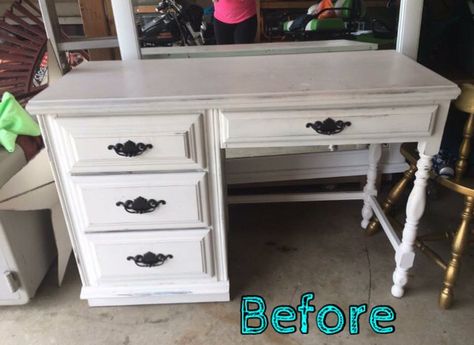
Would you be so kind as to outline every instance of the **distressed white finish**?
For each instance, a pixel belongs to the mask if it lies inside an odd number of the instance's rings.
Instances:
[[[66,156],[64,157],[68,162],[72,174],[110,172],[168,170],[173,171],[186,169],[190,170],[206,168],[205,163],[202,132],[203,128],[203,118],[201,114],[178,114],[171,116],[150,116],[151,114],[134,114],[134,116],[120,116],[111,121],[109,117],[99,116],[90,119],[86,122],[80,117],[59,118],[55,123],[61,133]],[[150,144],[154,147],[148,149],[141,155],[134,157],[127,157],[119,156],[114,150],[108,149],[109,145],[124,144],[128,139],[138,143]]]
[[[364,230],[367,227],[369,222],[373,215],[373,211],[370,202],[370,198],[377,195],[376,181],[378,176],[378,164],[382,154],[382,149],[380,144],[371,144],[369,147],[369,166],[367,174],[367,182],[364,188],[364,204],[362,210],[362,219],[361,226]]]
[[[141,54],[140,49],[136,27],[132,0],[112,0],[111,2],[119,46],[122,60],[136,60],[141,58]]]
[[[417,59],[421,26],[424,0],[401,0],[400,5],[397,38],[396,50],[401,53],[415,60]]]
[[[146,59],[187,58],[245,56],[276,55],[289,54],[298,54],[328,52],[355,51],[377,50],[378,44],[361,42],[350,40],[325,40],[323,41],[289,42],[279,42],[252,44],[214,45],[175,47],[163,47],[141,48],[142,58]]]
[[[294,42],[280,42],[249,44],[215,45],[176,47],[166,47],[142,48],[142,58],[147,59],[216,57],[297,54],[319,53],[330,52],[355,51],[377,50],[377,44],[347,40],[333,40]],[[286,154],[280,152],[280,157],[274,157],[270,175],[254,170],[254,168],[263,165],[268,166],[265,160],[260,163],[248,158],[239,159],[238,164],[226,164],[226,173],[227,181],[230,185],[237,180],[241,183],[247,183],[266,182],[284,179],[288,180],[299,179],[303,175],[310,179],[331,177],[325,174],[331,170],[341,173],[341,166],[346,166],[348,158],[343,152],[331,155],[331,163],[318,164],[317,161],[327,160],[327,156],[323,153],[317,153],[302,155],[295,155],[299,150],[293,147],[286,149]],[[406,169],[404,158],[400,155],[399,146],[393,152],[390,165],[384,165],[384,173],[392,173],[401,172]],[[366,156],[352,152],[349,159],[352,163],[353,170],[348,175],[352,176],[365,174]],[[288,167],[294,166],[294,160],[310,162],[314,162],[314,166],[290,170]],[[318,166],[324,166],[325,170],[321,171]],[[225,150],[228,158],[230,152]],[[394,157],[397,162],[393,161]]]
[[[194,59],[86,62],[37,96],[28,108],[36,114],[78,114],[79,109],[81,116],[97,115],[97,109],[107,107],[109,113],[134,115],[142,110],[166,112],[188,109],[255,109],[255,105],[272,108],[279,107],[291,110],[319,107],[323,109],[331,107],[348,108],[367,106],[381,107],[385,105],[394,106],[422,105],[427,106],[433,104],[433,99],[444,100],[456,97],[458,90],[452,83],[404,56],[393,51],[363,51],[308,54]],[[203,76],[212,76],[212,82],[204,82]]]
[[[90,244],[88,251],[93,256],[95,264],[91,271],[92,283],[119,286],[125,283],[136,284],[169,284],[177,281],[211,279],[214,275],[211,242],[211,232],[208,228],[200,230],[166,231],[151,231],[136,233],[127,233],[115,234],[112,239],[109,234],[93,234],[87,235]],[[149,251],[165,255],[172,254],[172,258],[167,259],[163,265],[155,267],[138,267],[133,260],[126,260],[130,256],[142,255]]]
[[[209,217],[206,174],[202,172],[190,173],[156,174],[96,176],[75,176],[71,178],[75,188],[70,193],[77,206],[75,217],[78,224],[85,232],[135,230],[173,228],[186,228],[205,227],[209,225]],[[153,212],[141,214],[134,214],[126,212],[123,206],[116,206],[117,202],[136,199],[141,196],[147,199],[162,200],[167,203],[159,205]]]
[[[383,210],[379,204],[377,200],[375,195],[373,195],[368,198],[371,207],[372,207],[373,211],[377,217],[380,222],[382,227],[386,234],[394,250],[398,250],[397,249],[401,242],[392,226],[388,221],[385,215]]]
[[[119,46],[117,37],[83,38],[75,38],[73,39],[65,38],[61,30],[60,24],[82,24],[82,20],[78,17],[79,23],[74,23],[76,18],[59,18],[57,12],[57,6],[60,12],[64,11],[64,7],[55,0],[38,0],[45,29],[48,39],[48,48],[49,52],[55,59],[62,72],[66,72],[69,68],[66,57],[65,52],[72,50],[106,48],[117,47]],[[32,21],[28,18],[23,18],[27,23]],[[49,67],[51,72],[51,66],[56,65],[50,62]],[[125,31],[127,35],[131,34]],[[124,32],[121,30],[122,36]],[[138,45],[138,40],[135,44]]]
[[[59,24],[58,16],[56,12],[56,5],[54,1],[50,0],[39,0],[38,3],[41,11],[43,23],[44,23],[46,34],[49,41],[51,50],[50,51],[56,60],[59,67],[61,71],[67,70],[67,62],[64,51],[59,50],[59,44],[61,40],[61,30]]]
[[[425,154],[425,149],[424,144],[419,144],[418,147],[420,157],[417,163],[417,171],[413,189],[409,197],[406,208],[406,220],[403,232],[402,242],[396,250],[395,261],[396,259],[396,269],[393,274],[393,280],[394,284],[392,288],[392,294],[396,297],[402,297],[404,293],[404,288],[408,280],[408,270],[413,266],[414,258],[414,248],[417,232],[418,223],[425,209],[426,197],[426,186],[429,178],[429,174],[432,164],[432,156]]]
[[[229,301],[229,281],[200,282],[197,284],[175,282],[171,284],[150,285],[132,284],[129,286],[102,286],[98,287],[92,286],[86,286],[82,288],[80,298],[87,299],[90,306],[130,305],[143,304],[180,303],[214,302]]]
[[[292,110],[290,118],[287,110],[248,111],[230,112],[223,111],[221,115],[222,142],[225,147],[249,147],[288,146],[323,144],[330,144],[336,142],[340,144],[347,143],[354,140],[364,141],[384,136],[386,142],[402,139],[408,141],[424,136],[429,136],[435,123],[434,118],[437,108],[436,104],[428,106],[394,107],[343,109],[316,109]],[[307,123],[313,123],[317,121],[323,121],[328,117],[346,122],[350,121],[351,125],[337,135],[323,137],[316,135],[314,129],[305,127]],[[377,126],[372,126],[375,116],[377,120]]]
[[[371,144],[368,183],[364,192],[290,196],[295,200],[365,199],[365,221],[375,201],[376,166],[380,156],[380,144],[388,142],[417,141],[423,143],[424,154],[431,155],[438,151],[450,101],[460,93],[455,85],[398,53],[391,51],[333,53],[216,58],[85,63],[29,102],[29,111],[38,114],[50,154],[83,284],[82,296],[92,305],[116,305],[210,301],[220,301],[229,299],[226,242],[226,191],[223,170],[223,149],[249,147],[301,147],[310,145]],[[79,169],[81,159],[71,160],[72,153],[88,142],[77,138],[84,136],[92,138],[88,147],[102,153],[107,142],[97,139],[103,136],[109,138],[114,129],[122,130],[119,139],[136,136],[147,124],[160,143],[167,132],[159,132],[160,124],[176,117],[177,124],[183,117],[195,119],[186,123],[180,133],[188,133],[197,119],[202,119],[202,132],[197,124],[189,140],[204,156],[190,161],[200,163],[170,171],[160,161],[161,155],[152,164],[142,164],[140,159],[125,160],[117,156],[89,159],[86,152],[82,154],[84,165]],[[179,238],[193,238],[190,243],[201,243],[205,249],[189,249],[189,256],[177,266],[177,278],[170,280],[169,275],[157,273],[170,262],[158,267],[153,277],[125,270],[127,277],[122,277],[112,266],[112,261],[122,261],[127,254],[114,249],[118,246],[152,250],[159,241],[166,250],[179,252],[183,247],[166,236],[174,231]],[[160,222],[161,205],[156,214],[134,215],[117,214],[112,206],[117,197],[132,198],[142,193],[157,199],[162,193],[182,203],[183,218],[169,217],[166,224]],[[416,232],[417,213],[410,209],[406,237],[397,251],[399,269],[408,270],[411,265],[406,259],[414,254],[409,238]],[[305,126],[308,122],[321,121],[330,116],[337,120],[351,121],[352,125],[336,135],[322,135]],[[280,197],[256,196],[252,199],[229,198],[229,202],[278,202]],[[200,193],[182,192],[180,184],[171,181],[183,180]],[[419,182],[413,198],[419,200],[425,186]],[[196,258],[204,256],[205,266],[194,266]],[[202,76],[213,75],[213,82],[202,83]],[[190,270],[201,277],[195,279],[185,274]],[[190,218],[185,218],[198,206],[202,208]],[[313,73],[315,66],[326,66]],[[193,237],[192,232],[206,235]],[[76,120],[77,127],[69,125]]]
[[[66,51],[86,49],[112,48],[118,47],[118,39],[115,37],[102,37],[98,38],[74,39],[70,39],[64,42],[60,42],[57,47],[62,51]]]

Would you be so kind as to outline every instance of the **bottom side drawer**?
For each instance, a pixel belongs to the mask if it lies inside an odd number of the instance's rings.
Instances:
[[[91,281],[92,285],[101,284],[122,284],[127,281],[149,283],[153,281],[169,283],[177,280],[181,281],[187,279],[193,280],[209,278],[214,275],[211,229],[200,229],[198,230],[148,231],[138,232],[108,233],[86,234],[88,245],[91,269],[87,270],[91,275]]]

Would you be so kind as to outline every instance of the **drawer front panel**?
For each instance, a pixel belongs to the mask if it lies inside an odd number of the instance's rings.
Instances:
[[[153,175],[143,174],[100,176],[73,176],[72,180],[77,197],[78,212],[74,213],[80,228],[87,232],[98,231],[119,231],[132,230],[205,227],[209,225],[206,173],[202,172],[194,173],[160,174]]]
[[[340,143],[373,138],[389,139],[394,138],[416,138],[425,137],[431,134],[437,107],[433,105],[396,108],[375,108],[308,110],[274,111],[267,110],[261,111],[247,111],[231,112],[223,111],[220,118],[222,129],[221,140],[225,147],[280,146],[294,145],[298,143],[307,145],[330,142],[334,139]],[[330,120],[341,121],[336,124]]]
[[[139,171],[195,170],[205,168],[205,162],[203,148],[203,119],[200,113],[190,115],[166,115],[98,117],[69,117],[56,119],[67,161],[68,167],[72,173],[85,173],[108,172]]]
[[[123,286],[124,281],[142,281],[147,284],[154,281],[160,281],[186,279],[200,279],[209,278],[214,275],[211,231],[207,228],[197,230],[169,231],[150,231],[114,234],[106,233],[86,235],[93,269],[91,271],[91,281],[99,284],[116,283]]]

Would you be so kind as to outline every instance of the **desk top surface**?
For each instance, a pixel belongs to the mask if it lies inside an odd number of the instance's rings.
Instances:
[[[343,95],[370,97],[382,93],[390,96],[418,93],[436,93],[446,99],[455,98],[459,92],[456,85],[410,59],[394,51],[357,51],[305,54],[260,56],[151,60],[87,62],[66,75],[31,100],[27,108],[34,113],[44,113],[52,111],[57,107],[67,108],[83,105],[94,106],[105,106],[106,100],[121,103],[127,102],[172,101],[207,101],[247,97],[290,97],[294,95],[309,95],[315,99]]]

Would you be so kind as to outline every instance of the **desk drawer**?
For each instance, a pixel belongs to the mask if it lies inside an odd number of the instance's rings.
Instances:
[[[193,170],[203,169],[205,165],[203,146],[203,119],[201,114],[191,114],[189,115],[167,115],[96,117],[73,117],[57,118],[55,121],[59,131],[65,158],[71,173],[86,173],[109,172],[144,171]]]
[[[214,276],[213,263],[211,229],[199,229],[197,230],[169,231],[150,231],[114,234],[107,233],[95,234],[90,234],[86,236],[92,264],[91,275],[92,281],[99,284],[111,284],[116,283],[123,286],[126,281],[142,282],[149,285],[155,282],[170,280],[175,281],[181,279],[203,279]]]
[[[273,111],[241,111],[237,112],[229,111],[223,111],[220,118],[222,129],[221,139],[225,147],[247,147],[284,146],[324,144],[337,140],[339,144],[356,142],[361,139],[380,138],[384,139],[415,138],[430,136],[436,113],[437,105],[424,106],[344,109],[333,109]]]
[[[174,228],[188,228],[205,227],[209,225],[206,173],[202,172],[194,173],[158,174],[142,174],[99,176],[73,176],[72,179],[77,200],[78,210],[74,213],[80,228],[87,232],[100,231],[115,231]]]

